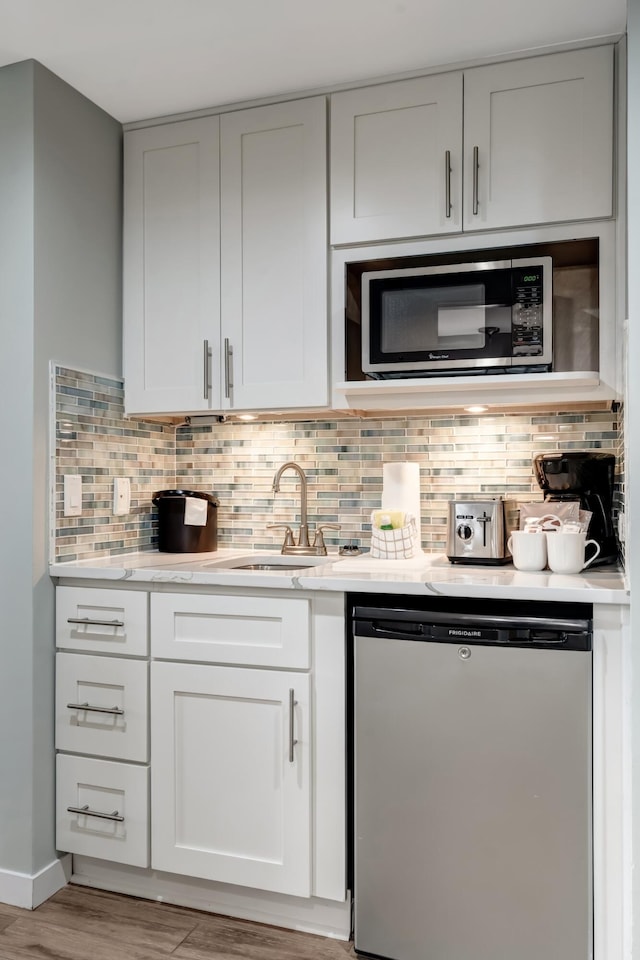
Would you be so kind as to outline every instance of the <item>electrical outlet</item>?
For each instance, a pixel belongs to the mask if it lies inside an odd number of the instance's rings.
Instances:
[[[65,475],[63,481],[64,516],[78,516],[82,514],[82,475]]]
[[[113,484],[113,516],[127,515],[130,511],[130,502],[131,498],[130,487],[130,478],[115,477]]]

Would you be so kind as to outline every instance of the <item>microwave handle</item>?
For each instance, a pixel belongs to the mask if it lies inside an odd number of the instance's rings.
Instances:
[[[450,219],[452,210],[451,199],[451,154],[450,150],[445,150],[445,217]]]
[[[474,216],[478,214],[479,203],[478,194],[478,183],[479,161],[479,147],[474,145],[473,152],[473,204],[472,211]]]

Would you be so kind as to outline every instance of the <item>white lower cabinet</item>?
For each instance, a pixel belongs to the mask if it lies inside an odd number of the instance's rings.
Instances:
[[[310,681],[308,674],[278,671],[154,662],[152,666],[152,868],[305,897],[311,896]]]
[[[56,763],[56,845],[59,850],[138,867],[149,866],[148,597],[147,591],[69,586],[59,586],[56,591],[56,696],[55,741],[58,752]]]
[[[56,675],[57,849],[95,860],[146,868],[145,883],[162,874],[187,881],[193,890],[199,880],[275,894],[333,902],[346,910],[345,664],[344,651],[344,603],[342,595],[273,590],[173,589],[127,590],[66,585],[58,588],[58,646]],[[119,638],[138,637],[133,657]],[[137,655],[138,650],[148,651],[147,613],[149,613],[150,655]],[[97,653],[76,652],[93,649],[94,638],[100,643]]]

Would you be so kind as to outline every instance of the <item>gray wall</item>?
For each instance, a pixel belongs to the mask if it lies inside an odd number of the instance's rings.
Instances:
[[[47,573],[48,552],[49,364],[51,358],[114,375],[121,375],[120,263],[121,253],[121,126],[37,62],[27,61],[0,69],[0,332],[4,363],[0,387],[0,411],[4,432],[6,495],[0,499],[0,610],[3,618],[0,639],[0,869],[33,875],[54,859],[53,642],[53,589]]]
[[[634,957],[640,957],[640,878],[638,872],[640,857],[640,682],[640,512],[636,513],[632,506],[636,499],[640,500],[640,425],[635,416],[635,411],[640,410],[640,381],[636,362],[629,360],[627,407],[628,412],[626,432],[627,450],[627,506],[628,529],[627,548],[629,579],[633,601],[631,607],[631,647],[629,652],[631,670],[630,713],[632,848],[631,854],[634,865],[632,898],[630,905]],[[627,356],[634,359],[640,357],[640,212],[640,0],[628,0],[628,149],[627,153],[628,227],[628,307],[629,327]]]

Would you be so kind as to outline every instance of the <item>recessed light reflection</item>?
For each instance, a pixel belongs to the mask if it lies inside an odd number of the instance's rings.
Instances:
[[[237,419],[244,421],[252,421],[258,418],[253,414],[238,414]]]
[[[484,405],[472,405],[464,407],[465,412],[472,413],[482,413],[488,411],[489,407]]]

